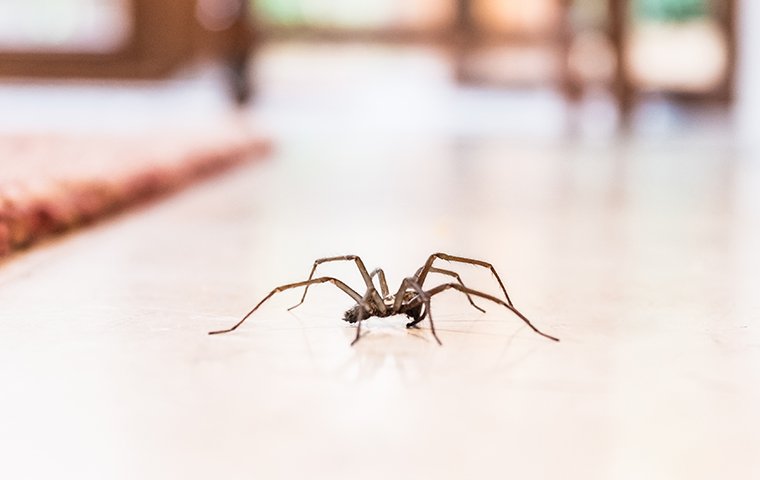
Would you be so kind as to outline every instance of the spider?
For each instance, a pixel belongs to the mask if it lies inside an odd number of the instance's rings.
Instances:
[[[560,340],[541,331],[514,307],[504,285],[492,264],[479,260],[442,253],[435,253],[430,255],[424,265],[411,277],[404,278],[396,294],[390,294],[383,269],[378,268],[369,273],[360,257],[355,255],[337,256],[317,259],[314,263],[308,280],[284,285],[275,288],[257,304],[236,324],[227,329],[209,332],[210,335],[232,332],[247,320],[260,306],[277,293],[294,288],[305,287],[300,302],[287,310],[293,310],[304,302],[310,286],[315,284],[332,283],[352,298],[357,303],[344,313],[343,320],[349,323],[357,325],[355,339],[351,342],[352,346],[360,339],[362,321],[371,317],[387,317],[399,314],[405,314],[410,320],[406,325],[407,329],[414,327],[427,317],[429,322],[432,334],[438,344],[442,344],[436,333],[430,305],[430,301],[433,296],[450,289],[454,289],[464,293],[473,307],[485,313],[473,300],[472,296],[483,298],[503,306],[514,313],[536,333],[553,341]],[[434,261],[439,260],[469,264],[489,269],[496,279],[506,300],[466,287],[457,272],[433,267]],[[366,285],[366,292],[361,295],[337,278],[327,276],[314,278],[315,271],[320,264],[337,261],[354,261]],[[422,288],[429,273],[437,273],[454,278],[455,282],[446,283],[427,290]],[[373,280],[374,276],[378,277],[381,293],[378,292]]]

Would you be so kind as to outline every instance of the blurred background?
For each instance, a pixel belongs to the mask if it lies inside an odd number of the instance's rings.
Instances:
[[[576,134],[609,136],[625,130],[657,132],[696,127],[718,132],[755,125],[753,83],[759,72],[752,55],[753,34],[737,21],[758,16],[750,1],[727,0],[404,0],[1,0],[0,13],[0,127],[15,129],[77,125],[120,128],[158,121],[188,121],[243,106],[274,132],[360,126],[393,129],[478,129],[507,134]]]

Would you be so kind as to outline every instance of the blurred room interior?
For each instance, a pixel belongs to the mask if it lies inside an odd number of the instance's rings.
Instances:
[[[737,59],[738,46],[750,32],[738,36],[736,1],[682,0],[540,0],[525,2],[506,0],[322,1],[300,0],[156,0],[5,0],[0,7],[0,94],[4,107],[0,119],[4,128],[42,127],[48,122],[72,126],[72,117],[99,125],[126,122],[145,111],[150,120],[175,112],[222,112],[233,101],[247,108],[275,130],[299,125],[319,127],[344,118],[344,126],[372,123],[372,128],[397,128],[407,122],[418,128],[473,128],[474,123],[501,134],[576,132],[607,136],[625,129],[655,131],[709,124],[710,131],[730,128],[740,102],[752,102],[736,91],[742,84]],[[177,114],[186,121],[193,115]]]

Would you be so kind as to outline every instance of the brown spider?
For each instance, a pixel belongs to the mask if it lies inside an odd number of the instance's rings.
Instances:
[[[480,297],[504,306],[515,314],[538,334],[555,341],[559,339],[540,331],[521,313],[514,307],[500,278],[492,265],[483,261],[440,253],[436,253],[431,255],[414,276],[405,278],[396,294],[390,295],[383,269],[378,268],[369,274],[360,256],[352,255],[322,258],[315,261],[308,280],[276,287],[237,323],[228,329],[209,332],[209,334],[218,334],[230,332],[236,329],[266,301],[278,292],[300,287],[306,287],[299,303],[287,310],[292,310],[304,302],[309,286],[329,282],[333,284],[349,295],[357,304],[344,313],[343,321],[357,324],[356,335],[351,345],[355,344],[361,336],[361,321],[371,317],[386,317],[403,313],[412,320],[406,324],[407,328],[414,327],[427,317],[435,340],[442,345],[435,331],[430,304],[431,297],[449,289],[453,289],[463,292],[474,307],[482,312],[486,312],[474,303],[471,296]],[[490,295],[466,287],[456,272],[432,267],[436,259],[469,264],[490,269],[505,296],[506,301]],[[313,278],[318,265],[334,261],[354,261],[366,285],[367,291],[362,296],[343,282],[333,277],[323,277]],[[437,273],[453,277],[457,282],[443,284],[426,291],[421,287],[429,273]],[[379,279],[382,296],[377,290],[372,279],[377,275]]]

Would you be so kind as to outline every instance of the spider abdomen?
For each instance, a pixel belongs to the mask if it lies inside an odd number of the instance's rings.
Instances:
[[[385,312],[382,312],[370,305],[369,313],[360,306],[361,305],[356,304],[344,313],[343,320],[349,323],[356,323],[360,320],[365,320],[371,317],[386,317],[394,314],[391,308],[387,308]]]
[[[386,317],[398,314],[403,314],[415,321],[419,320],[422,312],[422,303],[418,303],[410,307],[409,304],[402,304],[402,305],[398,312],[393,310],[392,305],[387,307],[385,312],[381,312],[373,308],[369,312],[363,311],[363,308],[357,304],[350,308],[344,313],[343,320],[349,323],[357,323],[360,319],[364,320],[371,317]]]
[[[356,323],[360,318],[360,311],[362,307],[357,304],[348,310],[344,313],[343,320],[349,323]],[[367,317],[362,317],[365,318]]]

